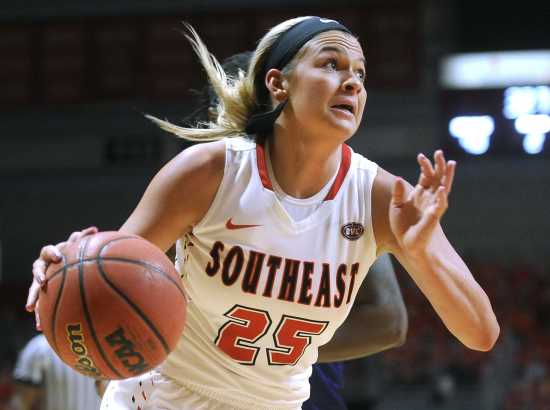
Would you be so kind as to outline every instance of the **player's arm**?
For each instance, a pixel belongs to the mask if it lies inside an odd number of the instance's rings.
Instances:
[[[352,309],[345,321],[338,329],[330,342],[319,348],[319,362],[342,361],[371,355],[390,348],[402,345],[405,341],[408,328],[408,317],[403,299],[389,255],[385,254],[380,256],[370,269],[358,292]]]
[[[139,235],[153,243],[166,252],[178,238],[191,230],[193,226],[201,220],[213,201],[222,179],[225,165],[225,144],[222,140],[217,142],[195,145],[185,150],[162,168],[152,180],[134,211],[119,230],[123,232]]]
[[[379,251],[388,251],[394,254],[429,301],[449,331],[466,346],[475,350],[486,351],[491,349],[499,335],[499,326],[487,295],[475,280],[466,265],[446,238],[439,222],[447,207],[447,199],[450,192],[454,175],[455,163],[451,161],[446,162],[442,152],[438,151],[434,156],[435,166],[423,155],[419,155],[418,160],[421,171],[418,183],[414,188],[400,179],[380,169],[373,185],[373,223]]]
[[[194,225],[202,219],[213,201],[223,176],[225,165],[225,144],[222,140],[214,142],[195,145],[182,152],[163,167],[152,180],[134,211],[120,229],[120,231],[141,236],[165,251],[180,237],[191,230]],[[26,306],[28,311],[35,311],[37,327],[40,330],[40,321],[35,309],[40,288],[44,284],[46,267],[53,262],[59,262],[62,257],[59,248],[66,243],[55,245],[47,245],[41,251],[40,256],[33,265],[33,282],[29,290]],[[92,227],[72,233],[67,242],[79,242],[83,236],[96,233],[98,228]]]
[[[16,382],[15,391],[10,401],[8,409],[11,410],[32,410],[37,402],[38,403],[43,394],[43,386],[28,385]]]

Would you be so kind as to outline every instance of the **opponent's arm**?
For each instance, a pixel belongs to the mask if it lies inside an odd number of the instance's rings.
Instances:
[[[499,326],[487,296],[474,278],[466,265],[446,238],[440,225],[440,219],[446,210],[454,176],[455,165],[453,161],[446,162],[442,152],[438,150],[434,156],[435,166],[422,154],[417,157],[421,170],[418,183],[414,188],[401,179],[397,178],[381,169],[376,177],[373,189],[374,231],[380,251],[386,250],[394,254],[429,301],[450,332],[468,347],[475,350],[486,351],[492,348],[499,334]]]
[[[329,343],[320,347],[318,362],[327,362],[348,360],[371,355],[390,348],[402,345],[405,341],[408,328],[408,321],[406,309],[389,255],[385,254],[380,256],[370,269],[358,292],[352,309],[345,321],[338,329]]]

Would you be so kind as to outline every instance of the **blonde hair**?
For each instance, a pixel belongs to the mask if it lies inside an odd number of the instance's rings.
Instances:
[[[209,52],[206,46],[192,26],[185,24],[189,34],[184,35],[190,42],[206,73],[211,87],[218,97],[217,118],[215,122],[202,123],[198,125],[206,125],[206,128],[195,128],[178,126],[150,115],[146,116],[164,130],[184,139],[192,141],[210,141],[228,137],[241,136],[245,134],[245,129],[249,118],[258,108],[257,91],[255,87],[255,78],[263,63],[269,50],[280,35],[308,17],[299,17],[284,21],[268,31],[260,41],[252,56],[246,73],[240,70],[236,78],[228,77],[215,56]],[[290,67],[294,66],[294,62],[302,53],[298,53],[283,71],[287,75]]]

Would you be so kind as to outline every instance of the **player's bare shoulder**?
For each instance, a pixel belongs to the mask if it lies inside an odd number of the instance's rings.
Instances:
[[[396,176],[395,176],[378,165],[378,170],[374,182],[373,189],[374,193],[378,195],[378,199],[389,201],[391,198],[392,189],[395,182]]]
[[[394,237],[391,231],[389,220],[389,208],[392,196],[392,190],[395,183],[396,177],[392,174],[381,167],[378,167],[378,171],[373,184],[372,195],[373,228],[377,244],[377,253],[381,253],[388,250],[394,244]]]
[[[166,164],[156,175],[150,183],[139,204],[120,230],[142,236],[154,243],[162,249],[168,249],[174,242],[179,237],[190,230],[206,213],[213,201],[223,178],[225,163],[225,141],[220,141],[198,144],[183,151]]]
[[[210,184],[219,185],[223,176],[225,161],[225,141],[213,141],[215,142],[200,143],[187,148],[175,157],[164,167],[163,171],[168,172],[172,178],[181,179],[187,179],[191,177],[192,181],[185,181],[189,183],[196,181],[195,185]],[[216,178],[218,183],[216,184]]]
[[[225,141],[216,141],[205,143],[197,144],[183,151],[168,163],[158,174],[162,174],[164,183],[173,185],[170,189],[178,199],[177,203],[181,204],[185,203],[192,206],[198,215],[202,215],[212,202],[223,178],[225,165]]]

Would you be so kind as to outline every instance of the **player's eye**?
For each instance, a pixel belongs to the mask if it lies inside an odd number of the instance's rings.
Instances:
[[[337,63],[336,59],[332,58],[326,61],[325,66],[327,68],[330,70],[336,70],[337,68]]]

